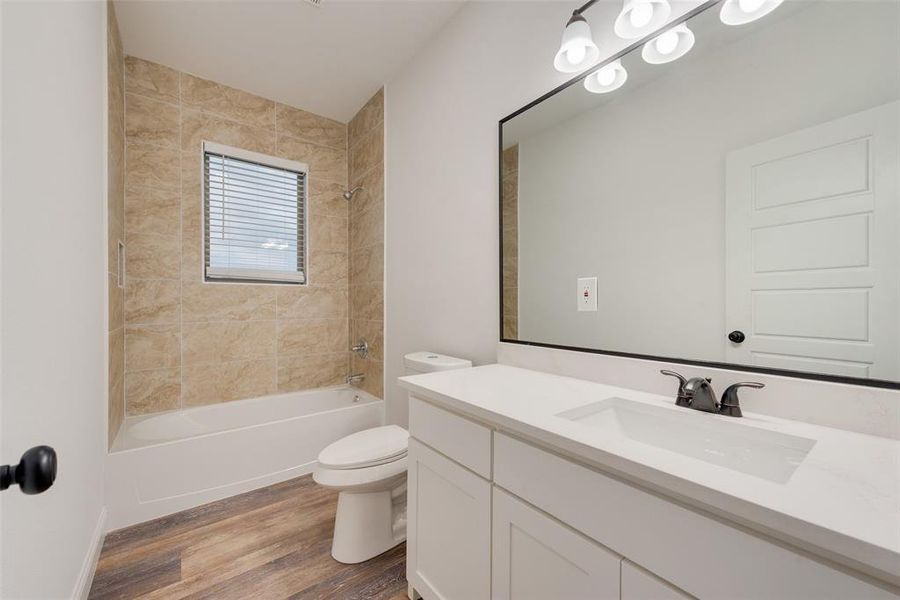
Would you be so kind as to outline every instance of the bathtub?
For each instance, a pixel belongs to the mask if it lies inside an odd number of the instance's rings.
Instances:
[[[330,443],[351,433],[384,424],[383,401],[360,390],[342,386],[331,388],[276,395],[125,419],[107,458],[106,473],[107,528],[113,530],[309,473],[313,470],[318,453]]]

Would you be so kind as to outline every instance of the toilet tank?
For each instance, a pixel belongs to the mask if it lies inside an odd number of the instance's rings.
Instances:
[[[472,367],[471,361],[430,352],[423,351],[406,354],[404,358],[405,371],[406,375],[413,375],[417,374],[458,369]]]

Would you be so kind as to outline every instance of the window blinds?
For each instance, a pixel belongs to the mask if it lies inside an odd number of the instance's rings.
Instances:
[[[306,279],[306,223],[307,171],[305,165],[205,143],[204,148],[204,227],[205,274],[208,280],[248,280],[304,283]]]

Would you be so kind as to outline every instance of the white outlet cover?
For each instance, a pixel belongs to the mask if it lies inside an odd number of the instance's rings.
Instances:
[[[598,310],[597,299],[597,295],[598,277],[584,277],[577,280],[577,310],[581,312],[584,311],[596,312]]]

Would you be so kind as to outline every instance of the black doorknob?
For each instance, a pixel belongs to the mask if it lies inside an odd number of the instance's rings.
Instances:
[[[4,490],[13,484],[19,485],[22,492],[26,494],[39,494],[51,487],[55,480],[57,469],[57,456],[55,450],[51,447],[42,445],[34,447],[26,451],[21,458],[20,463],[16,465],[6,465],[0,466],[0,490]]]
[[[746,340],[745,334],[742,331],[736,330],[728,333],[728,339],[735,344],[739,344]]]

